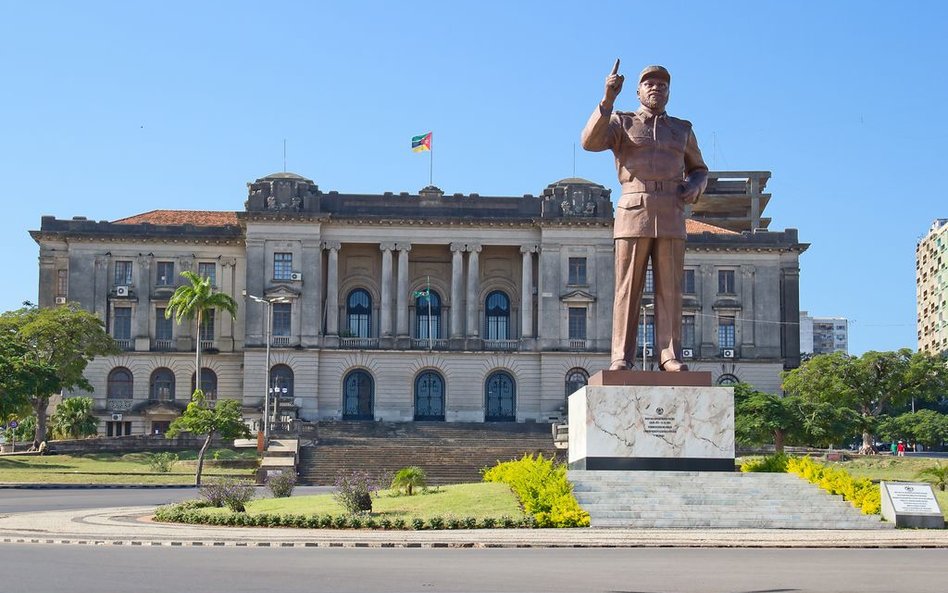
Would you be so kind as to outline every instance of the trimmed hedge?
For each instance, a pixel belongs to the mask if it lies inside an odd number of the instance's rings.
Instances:
[[[741,464],[740,468],[741,472],[783,473],[787,473],[787,463],[790,458],[787,454],[780,453],[762,457],[756,457],[748,459]]]
[[[590,523],[589,513],[581,508],[573,495],[571,483],[566,479],[566,464],[555,464],[553,459],[545,459],[541,453],[534,457],[528,454],[519,460],[500,463],[484,472],[484,481],[506,483],[518,497],[526,512],[534,516],[537,527],[587,527]]]
[[[447,529],[530,528],[537,526],[532,516],[518,519],[506,515],[500,518],[488,517],[478,520],[474,517],[432,517],[427,520],[419,518],[408,520],[397,518],[377,517],[369,515],[316,515],[270,514],[264,513],[253,515],[240,512],[225,514],[208,514],[201,510],[209,505],[203,501],[186,501],[182,503],[159,507],[155,512],[154,520],[162,522],[248,527],[278,527],[336,529],[424,530]]]
[[[864,514],[881,514],[881,493],[878,485],[865,478],[854,478],[845,470],[829,467],[814,461],[810,457],[789,458],[787,465],[787,471],[808,480],[833,494],[841,495],[855,507],[861,509]]]

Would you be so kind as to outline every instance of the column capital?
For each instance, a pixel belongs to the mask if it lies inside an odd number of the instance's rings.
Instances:
[[[399,251],[406,252],[410,252],[412,248],[412,244],[408,242],[396,242],[395,245],[395,249]]]
[[[474,244],[468,243],[470,244],[466,244],[466,251],[474,253],[479,253],[482,249],[482,248],[481,244],[477,243],[472,243]]]
[[[396,243],[392,242],[383,242],[379,244],[379,246],[381,251],[391,251],[395,250],[396,246]]]
[[[752,265],[742,265],[741,267],[742,275],[746,277],[751,275],[756,272],[756,266]]]
[[[137,261],[140,265],[144,265],[149,264],[153,257],[153,255],[149,254],[139,254],[137,257]]]
[[[466,250],[466,246],[464,243],[456,242],[452,242],[450,245],[450,251],[455,252],[462,252]]]
[[[339,251],[341,248],[341,241],[324,241],[322,244],[323,249],[335,251]]]
[[[538,253],[540,250],[539,246],[535,244],[528,244],[520,246],[520,251],[522,254],[533,253]]]

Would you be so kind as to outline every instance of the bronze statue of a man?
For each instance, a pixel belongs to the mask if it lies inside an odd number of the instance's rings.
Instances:
[[[582,147],[590,152],[612,149],[622,190],[614,222],[615,257],[615,288],[611,370],[629,369],[635,358],[640,301],[648,266],[651,259],[655,290],[656,347],[661,370],[684,371],[688,367],[680,361],[680,343],[682,316],[681,284],[683,275],[686,233],[685,226],[685,203],[695,203],[706,187],[708,169],[703,160],[690,122],[667,115],[665,108],[669,98],[670,73],[662,66],[648,66],[640,73],[637,92],[641,105],[636,112],[613,112],[614,102],[622,88],[624,76],[618,74],[619,60],[606,80],[604,97],[591,116],[581,134]]]

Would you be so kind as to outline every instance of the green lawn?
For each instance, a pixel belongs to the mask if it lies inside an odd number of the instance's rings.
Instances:
[[[195,468],[196,451],[182,451],[177,454],[186,463],[176,463],[170,473],[155,473],[147,463],[148,453],[129,453],[125,454],[103,453],[80,455],[10,456],[0,457],[0,483],[63,483],[86,484],[192,484]],[[212,450],[207,457],[203,474],[210,476],[219,475],[245,476],[252,479],[253,470],[215,467]],[[256,451],[236,452],[221,449],[217,456],[222,459],[256,459]]]
[[[411,496],[399,495],[391,491],[383,491],[373,498],[373,511],[371,516],[378,518],[386,517],[392,519],[402,518],[408,520],[415,518],[428,519],[435,516],[472,517],[479,519],[486,517],[498,518],[507,515],[519,520],[525,516],[516,497],[507,485],[496,483],[471,483],[446,486],[428,492]],[[335,515],[345,514],[343,507],[334,501],[331,495],[294,496],[289,498],[270,498],[255,500],[247,504],[247,513],[252,515],[264,513],[273,514],[318,515],[328,514]],[[230,510],[223,509],[202,509],[209,513],[229,514]]]
[[[907,457],[901,457],[886,455],[873,455],[871,456],[855,456],[848,461],[836,462],[830,462],[826,465],[840,468],[845,470],[855,477],[865,477],[872,480],[887,481],[926,481],[916,477],[917,473],[923,469],[939,464],[948,464],[948,460],[942,459]],[[943,513],[948,521],[948,491],[944,492],[933,487],[934,492]]]

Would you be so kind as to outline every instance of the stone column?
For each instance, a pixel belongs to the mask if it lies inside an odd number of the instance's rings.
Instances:
[[[463,252],[465,247],[463,243],[451,243],[450,248],[452,255],[451,303],[451,319],[450,338],[463,338],[462,315],[462,296],[463,274]]]
[[[237,322],[228,314],[222,311],[218,315],[217,323],[219,324],[218,335],[218,342],[217,346],[221,352],[234,351],[235,323]],[[221,258],[219,261],[220,275],[219,282],[220,290],[235,298],[238,293],[236,290],[236,258]],[[238,315],[240,310],[239,306]]]
[[[138,301],[135,310],[135,351],[150,351],[150,339],[149,322],[151,318],[151,266],[152,256],[142,255],[137,258],[139,275],[136,290]]]
[[[109,289],[110,285],[109,270],[109,266],[110,256],[95,256],[94,271],[95,284],[93,301],[95,314],[104,322],[107,322],[107,314],[109,302]]]
[[[302,240],[302,257],[301,268],[303,281],[299,306],[300,324],[300,344],[304,346],[315,346],[320,332],[321,302],[321,289],[322,275],[321,271],[322,253],[320,242],[310,238]]]
[[[246,243],[246,263],[245,288],[248,295],[253,295],[260,298],[264,297],[266,267],[265,254],[265,240],[258,238],[247,238]],[[251,345],[264,345],[265,323],[265,311],[264,306],[247,298],[243,302],[245,312],[244,316],[245,332],[244,343]]]
[[[536,251],[536,245],[525,245],[520,248],[522,254],[521,307],[521,339],[533,337],[533,258],[532,254]]]
[[[480,244],[467,244],[467,250],[469,253],[468,259],[467,292],[467,336],[470,338],[479,338],[479,321],[478,317],[479,295],[479,253],[482,248]]]
[[[380,248],[382,255],[382,273],[380,291],[380,332],[379,337],[391,337],[392,333],[392,301],[391,294],[393,277],[392,268],[393,264],[392,253],[395,247],[395,243],[381,243]]]
[[[341,243],[337,241],[328,241],[323,244],[325,248],[329,250],[327,269],[326,319],[326,335],[338,336],[338,323],[339,317],[338,294],[339,289],[338,284],[338,254],[341,247]]]
[[[409,303],[408,296],[408,283],[409,253],[411,249],[411,243],[398,243],[396,247],[398,251],[397,290],[396,301],[397,305],[396,320],[396,333],[398,337],[406,337],[409,335],[408,318],[408,309]]]

